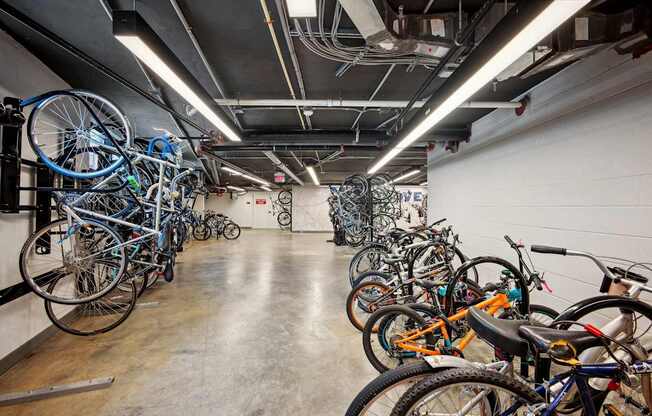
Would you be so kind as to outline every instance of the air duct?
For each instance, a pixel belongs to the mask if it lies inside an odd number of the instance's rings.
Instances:
[[[373,0],[338,0],[369,46],[378,48],[385,51],[409,55],[410,54],[439,59],[446,55],[452,45],[452,40],[454,33],[455,20],[451,14],[447,20],[444,16],[430,15],[404,15],[401,8],[398,14],[393,12],[387,3],[385,17],[391,23],[390,30],[376,7]]]

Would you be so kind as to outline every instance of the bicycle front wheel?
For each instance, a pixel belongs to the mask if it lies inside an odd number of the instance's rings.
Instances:
[[[124,163],[124,159],[120,154],[118,148],[125,149],[131,145],[133,140],[131,127],[128,120],[117,106],[104,97],[90,92],[79,90],[72,90],[68,92],[55,92],[38,102],[29,117],[27,130],[30,145],[34,151],[49,168],[62,175],[82,179],[95,178],[108,175]]]
[[[25,243],[20,253],[19,262],[21,276],[30,288],[39,296],[52,302],[64,304],[77,304],[96,300],[110,292],[120,281],[126,269],[127,261],[123,240],[113,229],[95,220],[85,219],[83,224],[62,219],[52,222],[34,233]]]
[[[508,414],[517,416],[534,414],[534,406],[541,406],[544,399],[528,386],[517,380],[493,371],[483,371],[476,369],[461,369],[457,368],[440,372],[428,377],[417,383],[408,390],[396,404],[390,415],[395,416],[446,415],[469,414],[483,416],[493,416],[501,414]]]

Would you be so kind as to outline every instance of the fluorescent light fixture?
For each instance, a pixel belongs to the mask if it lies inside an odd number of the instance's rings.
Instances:
[[[242,175],[241,173],[231,168],[224,166],[223,165],[222,169],[234,175]]]
[[[221,168],[226,171],[234,175],[243,177],[254,182],[256,182],[266,186],[270,185],[269,184],[268,182],[238,171],[229,167],[223,166]]]
[[[271,192],[271,189],[269,187],[265,186],[260,186],[260,188],[266,191]]]
[[[144,64],[161,78],[167,84],[200,113],[213,125],[229,139],[233,141],[242,141],[238,134],[206,103],[207,96],[203,100],[198,90],[202,87],[187,85],[196,83],[188,80],[192,78],[190,73],[182,75],[172,67],[181,65],[181,73],[186,70],[182,64],[136,12],[130,11],[115,11],[114,16],[114,37],[128,49]],[[169,58],[167,62],[159,55],[162,51],[164,55],[170,55],[176,59]],[[203,95],[207,95],[204,91]]]
[[[317,17],[317,11],[316,0],[286,0],[289,16],[290,18],[311,17]]]
[[[318,186],[320,185],[319,181],[314,168],[313,166],[307,166],[306,168],[308,171],[314,184]]]
[[[229,186],[231,185],[227,186],[227,190],[228,189],[236,191],[243,192],[246,190],[244,189],[239,187],[233,186]]]
[[[426,186],[428,182],[426,181],[427,182],[423,182],[418,185],[420,186]]]
[[[425,119],[412,130],[392,149],[369,169],[368,173],[372,174],[376,172],[402,151],[420,138],[460,105],[471,98],[476,92],[491,81],[516,60],[535,46],[546,36],[561,24],[576,13],[591,0],[555,0],[547,7],[490,59],[474,74],[470,77],[453,93],[437,107],[433,109]]]
[[[391,184],[399,182],[407,178],[411,177],[420,173],[420,170],[416,169],[415,170],[408,172],[390,181]]]

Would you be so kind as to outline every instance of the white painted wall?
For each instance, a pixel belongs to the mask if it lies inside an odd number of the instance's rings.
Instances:
[[[215,194],[210,194],[205,201],[205,208],[228,216],[242,227],[251,228],[274,229],[279,227],[275,217],[272,212],[272,200],[277,198],[278,192],[273,192],[255,191],[239,196],[233,195],[229,192],[219,196]],[[266,203],[256,203],[257,201]]]
[[[515,260],[514,255],[501,238],[506,233],[529,244],[556,245],[606,255],[649,261],[652,256],[652,104],[652,53],[635,60],[606,52],[566,69],[531,92],[532,102],[526,114],[519,118],[508,110],[497,110],[474,124],[471,143],[455,156],[435,152],[429,156],[429,218],[448,217],[462,238],[465,253],[472,256],[494,254]],[[544,270],[554,291],[552,295],[535,294],[537,301],[561,309],[580,299],[595,295],[602,276],[595,266],[585,260],[551,255],[534,255],[538,269]]]
[[[292,207],[292,231],[299,232],[332,232],[333,228],[329,216],[329,206],[327,200],[331,194],[328,186],[315,186],[306,184],[305,186],[294,186],[292,190],[293,194]]]
[[[4,32],[0,30],[0,55],[2,59],[0,66],[0,97],[9,96],[26,98],[49,90],[71,88],[67,84]],[[0,358],[4,357],[49,326],[50,322],[45,313],[42,300],[31,294],[0,307]],[[18,259],[21,246],[33,229],[32,215],[28,213],[19,214],[0,214],[0,284],[1,289],[22,281],[18,269]],[[33,159],[25,134],[23,140],[23,157]],[[32,183],[30,168],[25,168],[22,177],[22,182],[27,185]],[[24,195],[22,202],[27,204],[31,195]]]

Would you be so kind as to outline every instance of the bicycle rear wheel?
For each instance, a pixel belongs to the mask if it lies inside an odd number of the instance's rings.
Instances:
[[[223,233],[224,237],[228,240],[233,240],[237,239],[240,235],[241,231],[240,227],[237,224],[233,223],[228,223],[224,226]]]
[[[45,309],[48,316],[55,326],[67,333],[79,336],[90,336],[108,332],[120,325],[128,318],[136,305],[139,289],[131,277],[127,278],[115,288],[105,295],[98,299],[78,305],[66,305],[54,303],[45,299]],[[50,285],[49,291],[54,292],[56,286],[61,280],[55,280]]]
[[[277,221],[280,226],[285,227],[290,225],[292,221],[292,217],[290,213],[286,211],[283,211],[279,213],[277,217]]]
[[[84,225],[64,219],[52,222],[34,233],[24,244],[19,257],[19,265],[22,278],[35,293],[43,298],[56,303],[69,304],[78,304],[98,299],[111,291],[120,281],[126,270],[127,260],[122,238],[111,228],[97,221],[86,219]],[[52,285],[53,281],[59,284]]]

